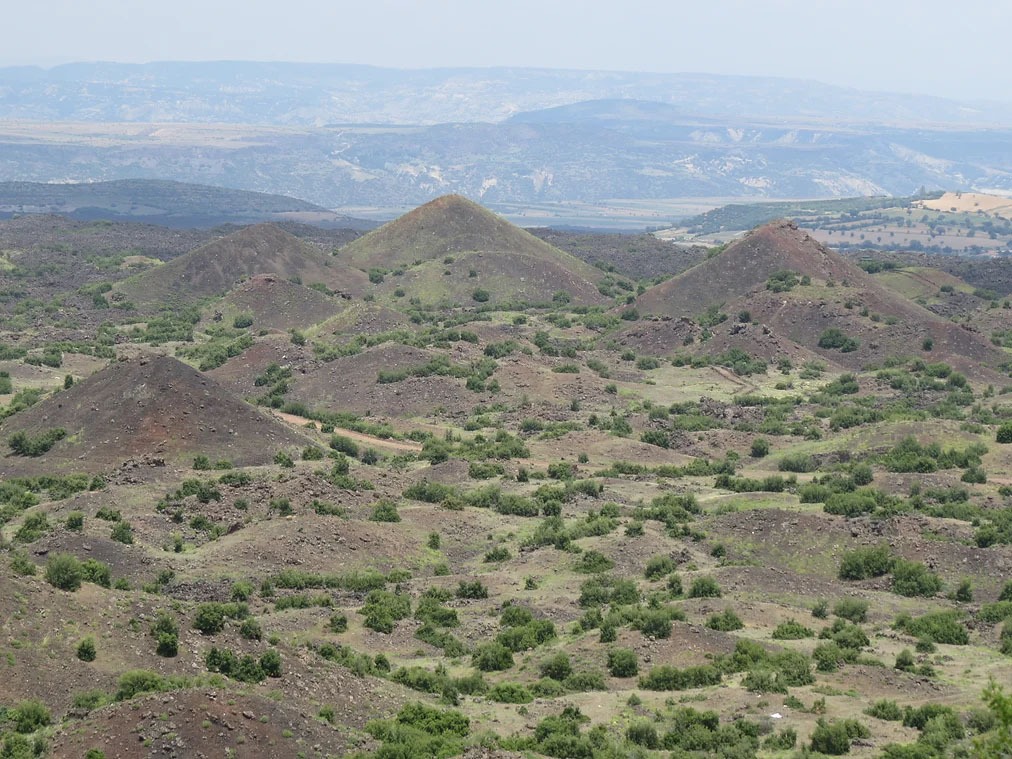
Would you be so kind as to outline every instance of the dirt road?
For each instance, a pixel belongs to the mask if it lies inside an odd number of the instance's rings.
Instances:
[[[354,431],[336,427],[334,431],[357,442],[404,452],[418,452],[422,451],[422,445],[414,442],[386,439]],[[271,411],[274,416],[300,428],[304,428],[312,420],[292,414],[276,411]]]

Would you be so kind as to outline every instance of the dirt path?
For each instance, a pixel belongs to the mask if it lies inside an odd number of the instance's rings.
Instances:
[[[385,439],[346,429],[335,427],[335,431],[346,437],[359,442],[389,449],[407,452],[418,452],[422,451],[422,445],[414,442]],[[313,420],[287,413],[276,411],[271,411],[274,416],[301,428]]]
[[[750,393],[758,392],[758,386],[739,377],[730,370],[724,367],[716,366],[711,366],[712,370],[721,377],[736,385],[737,389],[731,395],[737,395],[741,390],[746,390]]]

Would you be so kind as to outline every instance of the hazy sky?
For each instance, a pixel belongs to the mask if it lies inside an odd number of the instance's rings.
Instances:
[[[935,94],[954,98],[1012,100],[1012,0],[610,0],[414,0],[6,0],[4,10],[0,65],[30,64],[51,65],[68,61],[257,60],[362,63],[394,67],[470,66],[498,65],[766,75],[806,78],[858,88]]]

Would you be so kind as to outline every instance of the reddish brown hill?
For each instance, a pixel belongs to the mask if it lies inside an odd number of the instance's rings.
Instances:
[[[227,459],[237,465],[268,464],[278,449],[304,445],[306,440],[282,424],[228,393],[219,384],[174,358],[159,356],[116,363],[6,421],[0,428],[0,433],[5,439],[18,430],[35,436],[48,429],[63,428],[68,436],[38,458],[9,455],[0,460],[0,469],[6,474],[59,469],[90,472],[107,470],[130,458],[148,455],[184,462],[201,453],[213,459]]]
[[[253,318],[252,329],[285,330],[302,329],[324,321],[338,313],[345,307],[345,300],[328,296],[314,289],[291,282],[275,274],[260,274],[239,285],[221,300],[208,309],[207,314],[221,315],[226,324],[231,324],[237,315],[248,315]]]
[[[399,289],[426,302],[470,303],[475,288],[485,288],[493,301],[517,300],[531,302],[548,302],[557,291],[564,290],[575,300],[588,303],[605,302],[595,286],[602,276],[600,270],[554,247],[471,201],[457,195],[448,195],[436,199],[365,235],[342,249],[338,258],[363,269],[404,270],[404,277],[389,277],[380,291]]]
[[[366,280],[365,275],[272,224],[256,224],[202,246],[172,261],[131,278],[117,287],[125,297],[140,308],[153,308],[164,304],[183,305],[194,303],[205,298],[223,295],[239,283],[256,275],[271,274],[307,285],[321,283],[340,294],[355,295],[362,293]]]
[[[768,359],[799,354],[783,338],[848,368],[856,369],[889,356],[921,355],[935,361],[946,361],[975,376],[987,374],[986,365],[998,366],[1005,358],[982,334],[944,319],[887,288],[853,264],[824,247],[792,223],[780,221],[760,227],[722,252],[688,271],[646,291],[636,302],[642,314],[698,321],[706,309],[717,307],[728,318],[712,329],[714,335],[702,349],[717,353],[733,345]],[[820,338],[828,329],[837,329],[857,341],[858,349],[846,352],[819,346]],[[782,270],[811,278],[810,284],[800,284],[780,293],[766,287],[769,277]],[[737,323],[744,312],[760,327]],[[628,327],[629,336],[643,331],[643,326]],[[671,342],[667,351],[681,349],[682,342]],[[688,330],[692,337],[701,337],[699,326]],[[921,349],[929,338],[933,347],[930,352]]]
[[[779,221],[757,228],[719,254],[676,276],[647,290],[637,301],[638,309],[644,313],[694,317],[713,304],[725,303],[765,285],[768,278],[776,272],[786,270],[809,276],[812,280],[841,282],[846,279],[864,283],[872,281],[862,270],[831,251],[791,222]]]

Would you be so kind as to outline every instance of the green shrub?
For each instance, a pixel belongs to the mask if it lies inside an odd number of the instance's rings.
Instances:
[[[996,442],[1002,444],[1008,444],[1012,443],[1012,422],[1006,422],[999,426],[996,435]]]
[[[178,652],[178,625],[173,617],[167,611],[159,611],[149,633],[157,640],[156,652],[159,656],[168,657],[175,657]]]
[[[248,617],[242,621],[239,629],[239,633],[241,637],[247,640],[254,640],[258,641],[263,639],[263,633],[261,625],[253,617]]]
[[[67,591],[75,591],[80,588],[83,578],[83,572],[81,564],[76,557],[69,554],[58,554],[47,560],[45,575],[47,582],[59,589]]]
[[[677,568],[676,562],[669,556],[654,556],[648,560],[645,570],[645,577],[649,580],[656,580],[668,575]]]
[[[624,678],[634,676],[638,674],[638,661],[636,653],[629,649],[619,648],[609,649],[607,661],[607,666],[610,674],[614,677]]]
[[[888,546],[884,543],[874,547],[866,548],[860,548],[845,552],[839,568],[839,578],[845,580],[861,580],[885,575],[891,571],[895,561]]]
[[[533,619],[521,624],[509,625],[504,621],[504,629],[497,635],[495,640],[510,650],[516,652],[533,649],[555,638],[556,632],[554,625],[550,620],[537,620]]]
[[[507,561],[512,558],[511,552],[503,546],[497,546],[485,554],[483,558],[483,563],[497,563]]]
[[[818,343],[818,347],[826,349],[836,349],[843,353],[856,351],[859,346],[858,341],[845,335],[839,328],[830,328],[821,333]]]
[[[95,660],[96,656],[95,640],[91,637],[86,637],[79,642],[76,651],[77,658],[82,661],[87,662],[91,662]]]
[[[771,637],[775,640],[796,640],[814,637],[814,632],[792,618],[779,624],[774,630]]]
[[[922,563],[897,559],[893,565],[892,572],[893,576],[892,589],[897,594],[909,597],[934,595],[942,590],[942,580]]]
[[[394,501],[382,500],[377,503],[369,517],[370,521],[394,523],[402,521]]]
[[[770,447],[768,441],[763,438],[757,438],[752,441],[750,454],[754,458],[762,458],[768,455]]]
[[[501,671],[506,670],[513,666],[513,656],[511,651],[500,643],[494,642],[479,644],[472,656],[472,665],[482,672]]]
[[[109,566],[102,562],[92,559],[88,559],[81,563],[82,580],[107,588],[111,587],[111,574]]]
[[[129,545],[133,543],[133,535],[132,526],[126,521],[118,521],[113,524],[110,536],[115,541]]]
[[[964,578],[953,593],[951,598],[960,603],[969,603],[973,601],[973,591],[972,584],[969,578]]]
[[[39,539],[44,535],[49,532],[50,528],[47,517],[44,513],[38,512],[26,516],[14,537],[15,542],[24,543],[31,543]]]
[[[666,665],[662,665],[653,668],[648,674],[640,678],[639,685],[642,689],[659,691],[672,690],[677,691],[720,684],[721,680],[720,671],[714,667],[709,665],[690,667],[682,669]]]
[[[487,693],[487,697],[492,701],[501,703],[524,704],[532,702],[534,698],[530,691],[524,686],[518,683],[508,682],[495,684]]]
[[[877,701],[865,710],[864,713],[875,718],[887,721],[902,721],[904,713],[902,708],[894,701],[882,699]]]
[[[647,720],[639,720],[629,725],[626,731],[626,738],[631,742],[639,746],[652,750],[660,748],[661,742],[656,729],[653,723]]]
[[[854,623],[862,623],[866,621],[869,604],[867,600],[854,598],[845,598],[837,602],[833,608],[833,614],[838,617],[848,620]]]
[[[786,270],[779,270],[771,275],[767,280],[766,285],[766,289],[776,293],[786,292],[792,290],[800,281],[798,274],[792,271]]]
[[[819,719],[811,737],[811,750],[829,755],[841,755],[849,752],[853,739],[870,737],[870,733],[866,727],[859,722],[851,719],[827,722],[823,719]]]
[[[602,691],[607,689],[603,676],[600,672],[588,671],[575,672],[570,675],[564,680],[563,684],[566,690],[574,692]]]
[[[614,567],[614,563],[604,555],[594,550],[583,551],[574,567],[574,571],[588,574],[605,572]]]
[[[862,629],[858,625],[841,618],[835,620],[831,626],[820,631],[819,638],[835,641],[841,648],[853,650],[854,654],[848,654],[852,659],[858,650],[869,645],[869,639]]]
[[[719,585],[714,578],[707,576],[703,576],[694,579],[689,589],[688,598],[720,597],[722,593]]]
[[[802,454],[791,454],[783,457],[778,463],[778,469],[781,471],[797,473],[804,473],[813,471],[817,468],[815,463],[809,456]]]
[[[80,531],[83,529],[84,519],[83,513],[79,511],[71,511],[68,515],[65,522],[66,529],[74,531]]]
[[[262,670],[267,677],[276,678],[280,677],[282,673],[282,663],[280,653],[275,649],[270,649],[260,657],[259,664]]]
[[[33,436],[23,431],[14,432],[8,439],[8,444],[13,454],[20,456],[36,457],[41,456],[47,452],[59,441],[66,437],[66,430],[59,428],[46,430]]]
[[[913,618],[906,614],[898,615],[893,627],[917,638],[926,638],[935,643],[958,645],[967,645],[969,641],[969,635],[967,629],[961,622],[961,614],[956,611],[944,611],[926,614],[919,617]]]
[[[35,576],[37,569],[36,565],[28,558],[27,554],[20,552],[12,552],[11,557],[11,569],[16,575],[23,576]]]
[[[194,619],[194,628],[205,635],[212,635],[221,631],[224,627],[227,618],[241,619],[248,616],[248,610],[245,604],[239,603],[229,603],[208,602],[199,604]]]
[[[550,678],[554,680],[561,681],[572,673],[572,668],[569,657],[566,653],[560,652],[544,660],[540,665],[539,670],[542,677]]]
[[[464,599],[483,599],[488,598],[488,589],[480,580],[473,581],[460,581],[456,593],[456,597]]]
[[[128,671],[121,675],[118,682],[118,688],[114,698],[118,701],[128,700],[139,694],[164,691],[171,687],[171,682],[157,673],[145,670],[137,669]]]
[[[670,637],[672,627],[670,614],[664,610],[660,609],[650,609],[642,612],[636,622],[636,627],[641,631],[644,636],[657,639],[666,639]]]
[[[347,616],[343,614],[335,614],[330,617],[328,625],[329,629],[332,633],[338,634],[346,632],[348,628],[348,623]]]
[[[740,618],[732,609],[727,609],[722,612],[710,616],[706,623],[707,627],[717,631],[728,632],[743,629],[744,625]]]
[[[821,643],[814,648],[812,656],[818,671],[827,673],[836,672],[842,663],[846,662],[849,657],[844,651],[836,642],[831,641],[826,643]]]
[[[366,603],[359,612],[365,617],[364,626],[375,631],[388,634],[392,632],[397,621],[408,617],[411,613],[410,599],[407,595],[392,593],[385,590],[373,590],[366,597]]]
[[[797,742],[797,732],[792,728],[786,728],[776,733],[770,735],[762,742],[762,747],[767,750],[774,751],[787,751],[793,749]]]
[[[351,457],[357,458],[359,453],[359,446],[350,438],[335,433],[330,440],[329,445],[333,450]]]
[[[30,734],[52,723],[52,719],[49,710],[43,702],[34,699],[30,699],[21,702],[7,713],[7,718],[17,733],[24,734]]]
[[[205,665],[210,672],[217,672],[240,682],[258,683],[264,679],[266,674],[260,662],[254,657],[250,655],[239,656],[230,650],[213,647],[205,655]],[[272,651],[267,653],[277,653]]]

